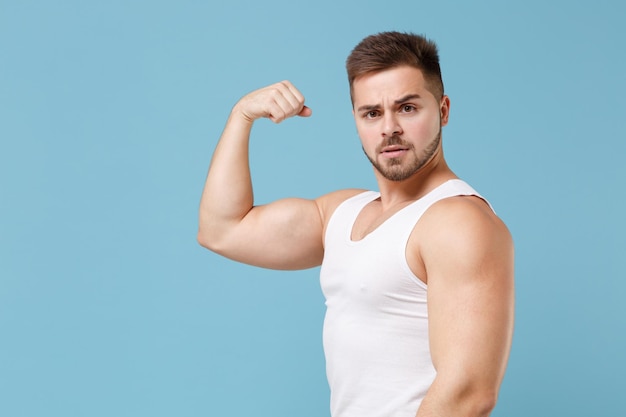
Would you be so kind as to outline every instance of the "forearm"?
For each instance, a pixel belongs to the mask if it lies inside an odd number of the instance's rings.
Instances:
[[[205,247],[217,240],[235,223],[241,220],[251,209],[253,205],[253,192],[249,166],[249,138],[252,126],[252,122],[242,115],[235,106],[232,111],[213,155],[200,202],[198,239]]]

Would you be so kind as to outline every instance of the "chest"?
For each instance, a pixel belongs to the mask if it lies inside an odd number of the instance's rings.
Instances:
[[[426,283],[426,273],[424,264],[419,253],[420,241],[419,226],[417,222],[419,216],[409,214],[408,216],[399,216],[413,202],[409,201],[384,210],[379,200],[374,200],[363,207],[352,223],[349,235],[351,241],[355,246],[368,244],[372,240],[376,240],[381,247],[376,252],[368,254],[375,257],[379,254],[385,253],[386,245],[400,245],[394,249],[403,256],[401,261],[405,261],[411,272],[421,280]]]
[[[350,237],[352,241],[360,241],[380,227],[398,212],[410,203],[404,203],[388,209],[384,210],[379,200],[377,199],[364,206],[360,212],[358,212],[351,229]]]

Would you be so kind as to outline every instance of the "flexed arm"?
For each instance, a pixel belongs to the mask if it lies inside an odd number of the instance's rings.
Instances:
[[[276,124],[292,116],[311,116],[311,110],[304,105],[304,97],[290,82],[284,81],[255,91],[243,97],[233,108],[213,156],[200,203],[198,242],[211,250],[238,261],[258,266],[276,269],[300,269],[319,265],[322,258],[322,233],[323,227],[318,202],[304,199],[286,199],[262,206],[254,206],[253,194],[248,155],[250,133],[254,121],[260,118],[268,118]]]

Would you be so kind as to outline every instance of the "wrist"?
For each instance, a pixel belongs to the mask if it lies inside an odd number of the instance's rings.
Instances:
[[[247,114],[243,108],[241,101],[240,101],[235,104],[231,110],[231,113],[229,119],[238,123],[252,125],[256,119]]]

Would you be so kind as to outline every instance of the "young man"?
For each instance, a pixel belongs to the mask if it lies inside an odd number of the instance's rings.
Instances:
[[[321,265],[321,284],[328,306],[324,326],[324,345],[331,396],[331,413],[335,417],[487,416],[494,407],[510,350],[513,324],[513,246],[509,231],[482,197],[453,173],[444,160],[440,129],[448,123],[450,102],[443,90],[437,48],[431,41],[413,34],[386,32],[365,38],[352,52],[347,63],[354,117],[364,152],[373,165],[379,191],[339,190],[313,200],[290,198],[254,207],[248,159],[248,138],[254,121],[265,117],[277,123],[294,116],[311,116],[303,96],[292,84],[286,81],[249,93],[234,106],[213,157],[201,201],[198,240],[204,247],[237,261],[274,269],[298,269]]]

